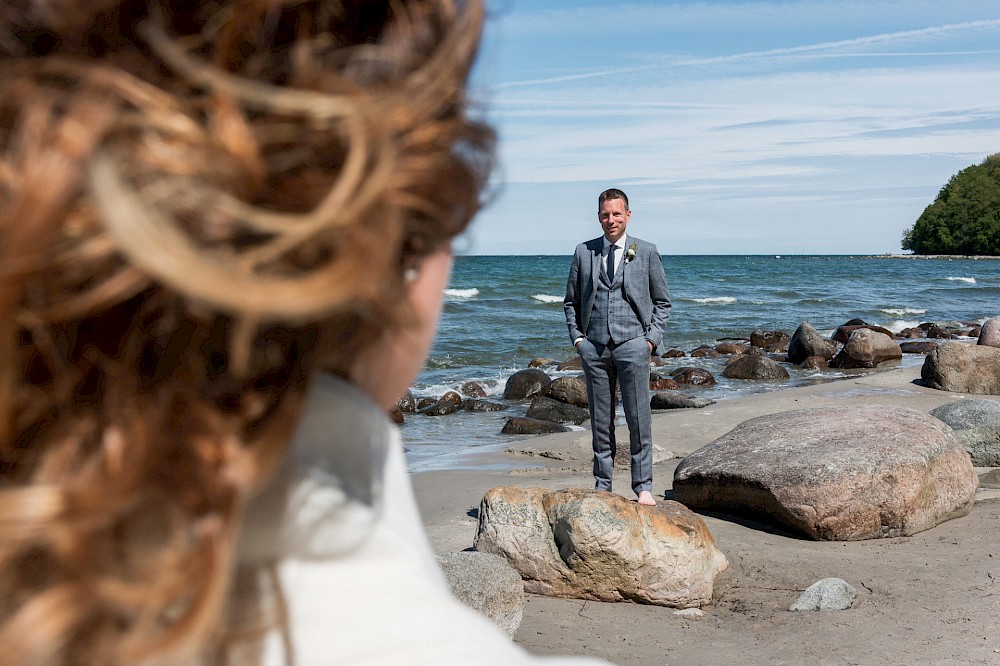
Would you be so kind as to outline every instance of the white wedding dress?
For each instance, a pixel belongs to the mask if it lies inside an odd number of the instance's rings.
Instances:
[[[289,615],[287,645],[277,630],[267,637],[263,664],[285,664],[288,651],[298,666],[337,664],[543,664],[565,666],[604,663],[582,658],[543,659],[526,654],[492,623],[452,598],[424,532],[404,463],[399,432],[382,411],[349,383],[325,374],[311,388],[306,411],[286,459],[273,481],[249,506],[237,557],[241,565],[276,565]]]

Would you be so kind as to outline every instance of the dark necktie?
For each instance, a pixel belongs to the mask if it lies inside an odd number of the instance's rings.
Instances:
[[[614,254],[617,246],[613,244],[609,246],[607,258],[606,268],[606,272],[609,279],[613,279],[615,274],[615,267]]]

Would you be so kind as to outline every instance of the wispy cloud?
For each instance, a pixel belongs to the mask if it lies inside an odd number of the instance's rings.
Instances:
[[[1000,149],[1000,19],[996,3],[971,2],[943,7],[937,2],[838,2],[681,3],[670,5],[620,5],[575,9],[540,9],[537,5],[509,17],[520,27],[492,77],[490,116],[499,126],[505,191],[486,216],[480,242],[510,243],[511,233],[550,238],[555,252],[578,233],[558,220],[591,217],[589,194],[610,182],[633,188],[646,216],[683,223],[690,253],[709,251],[697,244],[736,222],[774,229],[784,239],[800,220],[843,230],[851,251],[897,251],[899,236],[952,173]],[[543,231],[530,222],[521,230],[518,214],[526,204],[537,206],[556,221]],[[800,252],[834,251],[811,236],[802,238]],[[610,46],[593,41],[595,33],[607,37],[608,16],[615,16]],[[544,27],[553,27],[552,40],[537,39]],[[542,63],[544,75],[526,76]],[[491,236],[489,221],[503,231]],[[771,238],[759,237],[762,252]],[[654,228],[667,235],[675,227]]]
[[[883,53],[874,52],[851,52],[854,47],[915,41],[965,31],[987,31],[1000,35],[1000,18],[943,25],[918,29],[886,33],[841,40],[822,42],[791,47],[752,51],[708,57],[688,58],[669,56],[665,61],[627,67],[603,68],[592,71],[572,73],[542,78],[497,83],[495,87],[501,89],[534,86],[546,86],[554,84],[648,72],[663,68],[696,67],[745,61],[805,56],[816,59],[872,57],[876,58],[897,57],[949,57],[996,54],[1000,51],[994,50],[964,51],[920,51]]]

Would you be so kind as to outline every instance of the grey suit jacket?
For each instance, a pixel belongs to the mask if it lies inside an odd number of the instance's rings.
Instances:
[[[646,331],[645,337],[654,344],[653,354],[660,354],[664,330],[672,307],[667,283],[660,256],[655,245],[627,234],[626,255],[622,261],[628,259],[629,249],[635,244],[635,256],[622,267],[624,296],[638,320]],[[578,245],[574,252],[564,300],[564,312],[571,342],[585,335],[593,306],[601,265],[603,242],[603,236]]]

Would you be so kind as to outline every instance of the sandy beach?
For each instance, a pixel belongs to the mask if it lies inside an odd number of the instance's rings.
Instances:
[[[732,565],[716,579],[714,599],[700,619],[674,617],[674,609],[625,603],[617,604],[527,596],[523,622],[514,640],[533,653],[592,655],[627,665],[704,664],[1000,664],[1000,490],[979,489],[972,513],[910,537],[850,542],[812,542],[759,523],[702,514],[716,542]],[[412,482],[434,549],[441,554],[470,548],[476,532],[478,503],[486,489],[499,485],[541,486],[546,488],[591,487],[589,432],[578,431],[527,439],[467,455],[455,469],[415,473]],[[882,371],[854,378],[731,399],[703,408],[654,413],[654,442],[674,455],[654,466],[654,496],[669,499],[674,468],[681,458],[755,416],[801,408],[874,403],[926,411],[961,397],[989,398],[937,391],[918,385],[920,366]],[[800,613],[787,611],[789,606],[811,583],[826,577],[842,577],[860,592],[850,610]],[[632,499],[627,471],[616,472],[616,492]],[[506,449],[533,450],[540,455],[512,454]],[[624,427],[617,436],[628,437]]]

